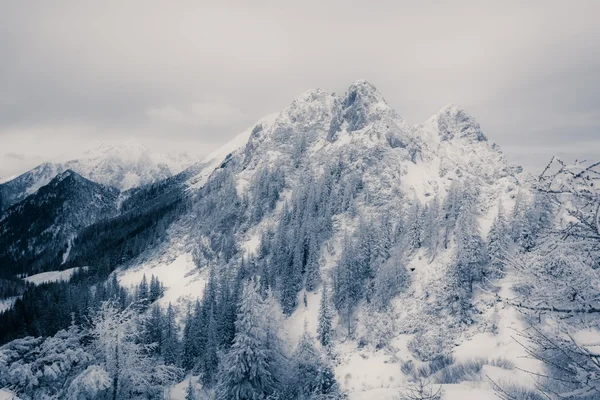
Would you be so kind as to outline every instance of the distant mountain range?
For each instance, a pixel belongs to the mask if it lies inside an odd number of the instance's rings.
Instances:
[[[142,145],[134,141],[129,141],[117,144],[103,144],[92,150],[87,151],[79,158],[61,162],[46,162],[16,177],[6,180],[0,184],[0,210],[6,209],[11,205],[18,202],[48,183],[58,174],[67,170],[75,172],[86,178],[98,183],[113,187],[121,191],[155,182],[173,176],[192,164],[194,160],[188,154],[178,154],[164,155],[151,152]]]

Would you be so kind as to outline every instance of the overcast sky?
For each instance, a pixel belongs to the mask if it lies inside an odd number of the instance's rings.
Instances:
[[[356,79],[367,79],[377,86],[392,106],[412,125],[421,122],[449,102],[461,105],[479,121],[490,140],[497,142],[511,159],[536,169],[555,153],[567,159],[586,157],[600,159],[600,2],[596,1],[356,1],[305,0],[301,1],[154,1],[150,0],[104,1],[1,1],[0,6],[0,176],[20,172],[47,158],[76,153],[101,141],[134,137],[149,147],[163,151],[184,150],[202,156],[231,138],[262,116],[285,108],[295,96],[313,87],[341,93]]]

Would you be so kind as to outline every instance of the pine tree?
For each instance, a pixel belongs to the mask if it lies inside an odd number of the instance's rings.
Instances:
[[[301,399],[323,398],[332,399],[339,398],[339,391],[333,370],[325,361],[315,347],[313,337],[309,334],[305,321],[304,331],[295,350],[293,359],[295,363],[293,384],[295,397]]]
[[[503,272],[506,256],[509,246],[509,236],[506,218],[504,208],[501,201],[498,206],[498,213],[493,222],[487,237],[487,252],[490,259],[491,276],[497,276]]]
[[[416,250],[420,248],[422,244],[421,235],[422,237],[422,214],[421,209],[419,203],[416,201],[411,204],[411,205],[408,211],[407,219],[407,235],[408,245],[409,249]]]
[[[148,300],[149,296],[148,285],[146,277],[144,273],[142,280],[139,285],[138,289],[138,293],[137,296],[138,300]]]
[[[153,302],[157,300],[162,296],[163,292],[162,284],[161,283],[158,279],[158,278],[153,275],[152,275],[151,279],[149,295],[150,299],[150,302]]]
[[[450,243],[451,234],[454,229],[461,205],[462,191],[462,184],[458,181],[453,181],[453,182],[449,189],[446,197],[444,200],[442,208],[443,214],[443,240],[444,248],[447,249]]]
[[[202,381],[205,385],[209,385],[213,383],[214,377],[217,372],[219,363],[218,352],[217,321],[216,323],[214,308],[211,308],[208,313],[208,317],[206,329],[206,341],[204,345],[204,350],[201,355],[202,363],[200,368],[202,373],[201,377]]]
[[[264,315],[265,345],[271,359],[274,383],[277,393],[284,393],[286,390],[286,385],[289,380],[289,376],[290,364],[287,344],[283,339],[282,327],[285,318],[280,305],[276,299],[269,290],[264,301]]]
[[[157,354],[161,354],[163,347],[163,318],[162,311],[159,305],[155,304],[151,309],[149,318],[144,321],[145,325],[145,333],[147,338],[146,343],[154,346],[153,353]]]
[[[524,191],[519,190],[515,198],[515,201],[511,216],[511,220],[510,225],[512,237],[513,241],[518,244],[521,239],[523,235],[523,229],[527,227],[526,220],[527,209],[528,207],[526,201]]]
[[[134,308],[130,306],[122,311],[114,301],[102,303],[101,307],[93,319],[93,326],[91,332],[97,352],[97,360],[110,379],[111,395],[112,399],[140,397],[154,397],[163,386],[172,382],[179,377],[179,371],[176,367],[162,365],[151,357],[151,347],[144,344],[139,330],[140,319],[145,317]]]
[[[196,400],[195,392],[194,388],[192,384],[192,380],[190,377],[186,391],[186,395],[185,400]]]
[[[437,195],[426,209],[424,216],[423,239],[423,246],[427,248],[431,262],[436,257],[439,244],[440,221],[439,220],[439,201]]]
[[[189,371],[193,368],[196,361],[198,354],[196,350],[196,340],[194,326],[194,318],[192,313],[190,307],[188,307],[187,313],[185,318],[182,342],[182,358],[181,363],[184,370]]]
[[[363,296],[365,287],[364,282],[365,276],[363,272],[363,268],[353,243],[345,237],[343,247],[342,254],[339,261],[334,267],[332,272],[333,294],[333,302],[340,315],[341,319],[346,326],[348,335],[352,335],[353,325],[353,317],[355,308]]]
[[[466,312],[470,306],[471,297],[473,292],[473,282],[481,280],[483,268],[487,260],[484,244],[480,235],[475,200],[476,202],[476,196],[465,189],[459,214],[456,224],[456,256],[454,272],[456,285],[455,295],[458,297],[460,307],[459,312],[464,320],[466,317]]]
[[[222,400],[234,400],[263,399],[273,393],[275,382],[271,355],[265,344],[266,337],[263,322],[264,303],[258,292],[259,288],[257,283],[249,283],[244,289],[240,302],[238,315],[235,325],[236,332],[233,344],[221,364],[222,368],[220,379],[217,389],[217,399]]]
[[[294,358],[296,365],[296,385],[300,398],[310,398],[317,390],[319,386],[319,376],[321,363],[319,354],[314,345],[314,341],[307,330],[306,322],[305,322],[303,335],[301,337],[294,354]]]
[[[313,226],[309,228],[308,246],[308,250],[306,270],[305,289],[312,292],[316,287],[320,279],[319,253],[320,249],[318,238],[317,226]]]
[[[166,365],[174,365],[178,362],[179,345],[177,328],[174,311],[170,302],[169,304],[165,318],[163,330],[162,347],[162,354]]]
[[[327,294],[327,289],[326,285],[323,285],[318,318],[317,338],[323,347],[329,347],[331,343],[333,331],[332,322],[332,313],[330,307],[328,303]]]

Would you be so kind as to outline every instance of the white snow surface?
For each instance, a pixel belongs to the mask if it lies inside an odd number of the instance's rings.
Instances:
[[[208,277],[204,271],[200,271],[196,266],[190,253],[182,253],[175,258],[156,260],[152,260],[137,266],[131,269],[117,271],[117,275],[119,283],[132,291],[139,285],[145,275],[149,283],[152,275],[156,276],[162,283],[165,287],[164,296],[157,302],[163,307],[167,307],[169,303],[182,309],[197,298],[201,298]]]
[[[24,278],[24,280],[30,283],[37,285],[44,283],[50,282],[69,281],[77,268],[71,268],[66,270],[58,271],[53,271],[45,272],[29,276]]]
[[[3,388],[0,388],[0,400],[20,400],[20,398],[12,392],[7,389]]]

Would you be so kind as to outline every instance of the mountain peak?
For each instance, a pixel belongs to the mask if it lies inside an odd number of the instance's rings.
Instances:
[[[468,138],[477,141],[488,141],[482,130],[478,122],[463,108],[455,104],[448,104],[432,117],[429,119],[437,128],[441,141],[450,140],[457,138]]]
[[[49,183],[49,185],[63,184],[62,182],[70,183],[71,182],[91,182],[71,169],[66,169],[55,176]]]
[[[91,159],[94,158],[103,158],[109,156],[117,156],[121,158],[131,159],[135,159],[148,152],[147,148],[135,139],[128,139],[121,142],[102,142],[98,147],[87,150],[83,155],[83,158]]]
[[[397,117],[396,113],[387,104],[383,96],[372,83],[365,80],[356,80],[349,88],[342,101],[342,105],[344,109],[344,118],[348,123],[348,131],[354,131],[362,129],[370,123],[381,120],[384,115]]]
[[[72,175],[76,175],[75,172],[70,169],[68,169],[56,175],[55,179],[59,181],[72,176]]]
[[[382,95],[373,84],[365,80],[357,80],[349,87],[346,93],[345,97],[343,101],[344,107],[348,107],[352,106],[355,102],[370,103],[385,103],[385,100]]]

